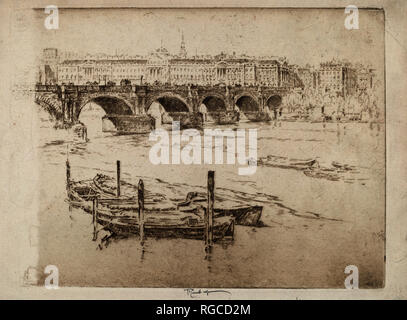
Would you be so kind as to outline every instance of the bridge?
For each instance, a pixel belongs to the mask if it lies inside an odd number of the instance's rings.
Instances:
[[[91,101],[97,104],[106,112],[108,117],[113,118],[146,117],[153,102],[159,102],[169,115],[194,115],[201,112],[201,106],[205,105],[208,114],[216,114],[234,111],[236,105],[241,113],[245,114],[248,119],[262,119],[257,116],[269,110],[277,111],[280,106],[283,98],[292,88],[276,87],[265,87],[221,86],[151,85],[47,85],[37,84],[35,90],[35,102],[40,105],[57,120],[72,124],[78,121],[82,108]]]

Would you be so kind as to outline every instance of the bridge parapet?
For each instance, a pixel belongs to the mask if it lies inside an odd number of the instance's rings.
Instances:
[[[288,87],[253,86],[242,86],[238,85],[234,86],[224,86],[220,85],[208,86],[209,85],[203,86],[193,85],[189,86],[185,85],[103,85],[95,84],[83,85],[65,84],[61,85],[55,84],[36,84],[35,90],[39,92],[51,91],[55,91],[59,88],[65,88],[66,91],[73,91],[78,90],[82,92],[89,91],[109,91],[113,92],[148,91],[179,91],[198,90],[199,92],[210,91],[220,92],[221,91],[225,92],[228,90],[232,92],[241,90],[258,91],[262,92],[267,91],[286,92],[295,89],[292,86]]]
[[[58,85],[50,85],[36,84],[35,89],[36,92],[57,92],[58,90]]]
[[[95,93],[99,92],[104,93],[127,93],[132,91],[132,86],[120,86],[98,85],[80,85],[76,86],[66,85],[64,88],[65,92],[69,92],[90,93]]]

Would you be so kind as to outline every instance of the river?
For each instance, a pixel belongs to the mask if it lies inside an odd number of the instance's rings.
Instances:
[[[334,181],[323,176],[308,176],[301,170],[260,165],[254,175],[239,176],[236,165],[151,165],[148,154],[153,142],[148,140],[148,135],[128,135],[120,136],[101,132],[100,114],[90,112],[80,118],[88,127],[89,142],[85,143],[74,143],[70,132],[53,128],[47,114],[41,111],[36,122],[41,132],[37,147],[41,161],[39,270],[50,264],[58,266],[61,286],[158,287],[217,287],[230,288],[241,287],[276,288],[311,287],[315,288],[342,287],[346,276],[344,270],[347,265],[356,265],[359,269],[360,287],[379,287],[384,285],[385,197],[385,161],[384,144],[385,132],[383,124],[282,122],[277,124],[251,123],[239,123],[238,128],[258,128],[258,158],[273,158],[317,159],[320,168],[332,168],[332,161],[355,168],[350,174],[339,175]],[[92,242],[92,217],[79,209],[68,210],[65,186],[65,162],[68,153],[72,171],[72,179],[77,180],[92,178],[98,172],[114,176],[116,160],[121,160],[123,179],[136,184],[140,178],[161,188],[164,194],[168,189],[181,195],[197,189],[205,190],[207,170],[215,170],[216,192],[239,197],[264,206],[262,221],[268,226],[260,228],[236,226],[234,242],[215,243],[210,259],[205,259],[204,241],[177,239],[148,239],[142,249],[137,238],[115,240],[106,247],[99,248],[100,241]]]

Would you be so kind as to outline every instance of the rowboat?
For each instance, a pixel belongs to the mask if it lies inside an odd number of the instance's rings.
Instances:
[[[135,199],[123,198],[103,198],[96,188],[91,185],[91,180],[86,180],[82,181],[68,181],[67,188],[68,199],[70,206],[80,208],[86,212],[95,214],[95,219],[97,223],[107,230],[117,235],[127,236],[132,235],[139,235],[140,229],[140,224],[138,216],[138,204]],[[206,208],[202,206],[196,206],[193,208],[184,208],[182,211],[175,208],[166,208],[158,210],[153,208],[144,208],[143,232],[145,236],[149,236],[157,238],[174,238],[203,239],[206,229],[204,218]],[[229,236],[233,237],[234,229],[234,218],[229,216],[213,217],[213,240],[219,240]],[[117,206],[118,202],[123,207]]]
[[[318,165],[318,161],[314,158],[315,159],[292,159],[285,157],[269,155],[268,156],[262,157],[257,160],[257,164],[262,166],[282,168],[285,169],[306,170]]]
[[[323,179],[331,181],[339,181],[340,179],[339,175],[336,173],[334,169],[320,168],[315,169],[311,168],[310,169],[304,170],[303,173],[307,176],[313,178]]]
[[[174,238],[197,239],[204,239],[205,227],[205,223],[201,217],[190,215],[180,212],[169,211],[158,214],[154,213],[146,214],[144,224],[144,235],[156,238]],[[140,226],[137,216],[113,216],[108,213],[98,212],[97,217],[97,222],[115,234],[126,236],[133,235],[139,235]],[[213,233],[213,240],[220,240],[228,236],[233,236],[233,219],[226,217],[214,218]]]
[[[351,166],[346,164],[341,164],[337,162],[334,161],[330,164],[336,168],[341,170],[350,171],[354,169],[355,168]]]

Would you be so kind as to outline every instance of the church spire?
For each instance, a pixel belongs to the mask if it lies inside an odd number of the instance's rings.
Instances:
[[[186,58],[187,54],[185,44],[183,31],[182,30],[181,43],[180,49],[180,53],[179,55],[184,58]]]

